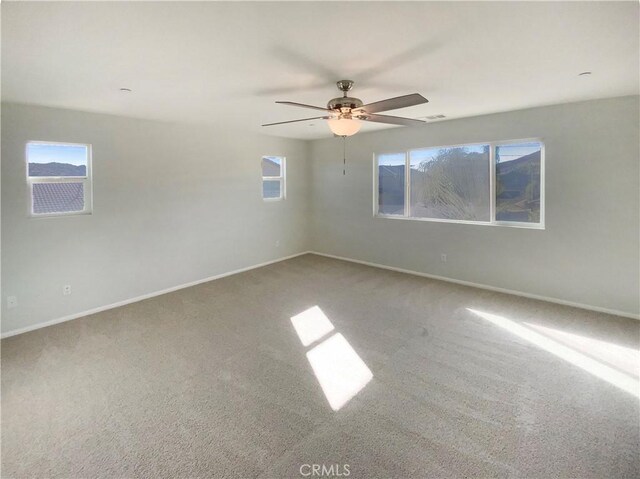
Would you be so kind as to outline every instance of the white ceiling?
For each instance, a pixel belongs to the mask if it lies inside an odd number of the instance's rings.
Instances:
[[[422,93],[431,103],[389,113],[394,115],[416,117],[440,114],[456,118],[542,105],[639,93],[639,3],[578,2],[568,3],[505,2],[399,3],[395,2],[174,3],[155,2],[93,3],[2,3],[2,101],[37,104],[151,119],[233,125],[274,135],[306,139],[331,136],[323,120],[261,129],[262,123],[317,116],[315,111],[274,104],[275,99],[322,105],[339,93],[333,84],[342,78],[356,80],[352,94],[366,103],[413,92]],[[366,124],[363,131],[389,127],[381,124]],[[133,93],[120,93],[119,87],[132,88]],[[577,76],[582,71],[593,71],[591,76]]]

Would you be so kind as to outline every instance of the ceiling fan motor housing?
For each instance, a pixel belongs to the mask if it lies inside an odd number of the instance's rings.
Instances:
[[[354,82],[350,80],[341,80],[336,83],[339,90],[343,93],[342,97],[334,98],[329,101],[326,108],[288,101],[275,101],[277,103],[323,111],[326,116],[266,124],[262,126],[271,126],[320,119],[329,120],[329,124],[332,131],[340,136],[349,136],[356,133],[359,128],[359,122],[351,120],[361,120],[407,126],[412,126],[424,124],[425,120],[384,115],[377,114],[382,111],[392,110],[427,103],[427,99],[417,93],[391,98],[364,105],[362,101],[358,98],[348,96],[348,92],[353,88]],[[336,125],[340,124],[340,128],[351,128],[350,130],[344,129],[345,134],[337,133],[332,124],[338,128]]]
[[[351,110],[359,108],[364,104],[360,99],[351,97],[338,97],[330,100],[327,105],[328,109],[345,113]]]
[[[339,90],[343,92],[343,97],[335,98],[331,99],[327,104],[327,108],[339,114],[341,118],[350,118],[352,110],[362,107],[364,102],[357,98],[347,96],[347,92],[351,90],[354,84],[353,80],[341,80],[336,83]]]

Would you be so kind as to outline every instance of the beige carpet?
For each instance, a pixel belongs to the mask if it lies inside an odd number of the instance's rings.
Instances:
[[[309,477],[314,464],[353,478],[492,477],[565,477],[640,478],[638,398],[623,387],[637,383],[640,322],[386,271],[312,255],[304,256],[2,341],[2,477],[146,477]]]

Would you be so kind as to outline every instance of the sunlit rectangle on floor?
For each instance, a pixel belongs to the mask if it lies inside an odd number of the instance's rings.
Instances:
[[[373,377],[372,373],[356,352],[341,334],[337,333],[316,346],[307,353],[307,357],[329,403],[333,410],[337,411],[359,392]]]
[[[601,361],[623,372],[640,379],[640,351],[590,337],[583,336],[552,328],[545,327],[537,324],[523,323],[526,326],[536,330],[549,337],[559,342],[596,360]]]
[[[569,347],[559,343],[529,328],[507,318],[497,315],[468,308],[467,310],[527,341],[549,352],[607,382],[637,397],[640,397],[640,383],[632,377],[627,375],[608,366]]]
[[[318,306],[314,306],[297,315],[291,317],[291,321],[303,345],[307,346],[320,339],[328,333],[334,330],[334,326]]]

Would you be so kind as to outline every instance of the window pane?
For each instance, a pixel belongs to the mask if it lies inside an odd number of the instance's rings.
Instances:
[[[388,215],[404,215],[405,189],[405,153],[396,153],[394,154],[384,154],[378,156],[378,213]]]
[[[280,180],[263,180],[263,198],[267,199],[272,198],[281,198],[281,185]]]
[[[496,221],[505,221],[540,223],[541,159],[541,143],[523,143],[498,146],[496,150]]]
[[[469,145],[471,146],[414,150],[410,152],[410,172],[411,190],[410,217],[475,221],[490,221],[490,160],[489,145]]]
[[[262,177],[279,177],[283,175],[281,173],[282,169],[282,158],[278,157],[262,157]]]
[[[30,177],[85,177],[87,173],[88,149],[86,145],[67,145],[55,144],[27,143],[27,149],[28,173]]]
[[[84,210],[84,187],[83,183],[35,183],[32,185],[33,205],[33,214],[40,214],[68,212],[76,212]]]

